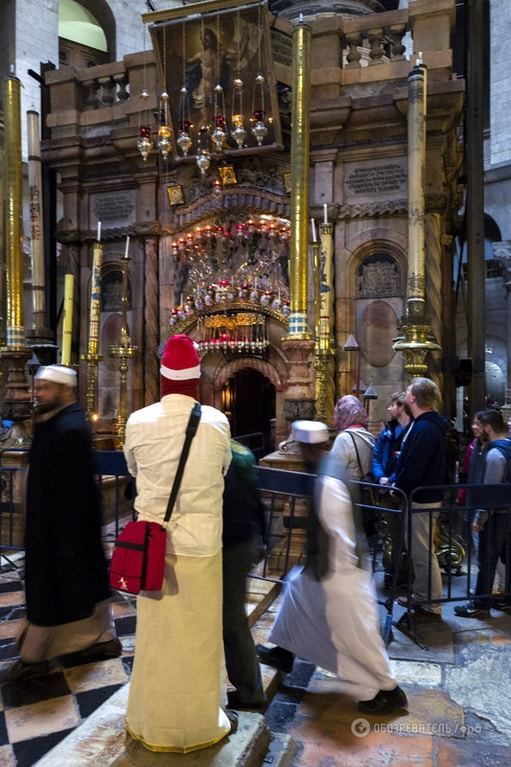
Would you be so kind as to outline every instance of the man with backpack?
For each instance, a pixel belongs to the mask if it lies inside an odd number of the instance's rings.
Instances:
[[[474,599],[466,604],[455,607],[456,616],[473,618],[490,617],[491,595],[499,556],[506,563],[505,590],[507,595],[511,594],[511,569],[508,563],[508,557],[511,552],[511,526],[508,507],[487,509],[478,509],[474,517],[473,528],[479,532],[478,563],[479,568]],[[483,439],[487,441],[482,454],[483,464],[481,481],[485,484],[509,483],[511,479],[511,440],[501,412],[492,408],[476,414],[481,425]]]

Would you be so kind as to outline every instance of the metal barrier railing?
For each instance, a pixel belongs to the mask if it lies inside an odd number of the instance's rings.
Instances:
[[[407,604],[409,612],[417,607],[426,607],[449,602],[478,600],[489,603],[493,599],[492,588],[493,577],[484,579],[488,588],[475,594],[472,590],[474,570],[473,561],[473,538],[471,524],[475,510],[491,510],[492,515],[499,515],[500,552],[505,563],[505,587],[499,596],[504,599],[511,599],[511,484],[503,483],[494,485],[442,485],[425,488],[416,488],[410,495],[406,542],[409,558],[416,571],[410,573],[407,586]],[[497,543],[488,535],[478,535],[481,544],[487,549],[483,552],[479,550],[478,571],[487,566],[488,558],[496,564],[499,553]],[[443,497],[434,508],[426,508],[415,499],[425,491],[438,493]],[[467,489],[467,502],[461,507],[456,501],[459,489]],[[443,569],[444,573],[439,593],[438,568]],[[417,593],[417,572],[423,584]],[[427,556],[426,573],[423,566]],[[424,535],[428,537],[424,547]],[[454,577],[457,588],[453,589]],[[461,570],[461,563],[465,569]]]
[[[489,485],[444,485],[433,488],[417,488],[408,498],[400,490],[364,482],[351,482],[353,499],[361,510],[363,521],[372,523],[371,551],[373,571],[391,570],[386,582],[388,595],[379,602],[387,610],[383,634],[386,641],[390,639],[394,604],[402,584],[400,580],[400,566],[405,556],[412,565],[417,553],[417,541],[413,520],[420,515],[427,518],[422,525],[426,553],[425,594],[417,596],[413,591],[414,579],[413,567],[409,565],[405,585],[408,613],[413,621],[413,609],[449,602],[470,600],[475,570],[470,522],[475,508],[498,508],[506,521],[502,534],[505,538],[506,586],[502,595],[511,601],[511,484]],[[277,573],[276,579],[282,578],[296,562],[303,562],[307,506],[313,494],[314,475],[257,466],[257,483],[265,501],[270,542],[262,567],[262,577],[273,580],[271,572]],[[96,470],[103,496],[108,495],[109,527],[105,529],[106,538],[111,541],[117,536],[123,520],[132,517],[132,505],[126,495],[128,473],[123,453],[119,451],[96,451]],[[24,469],[0,466],[1,495],[0,500],[0,557],[6,557],[6,552],[23,550],[22,542]],[[417,496],[425,490],[438,492],[443,497],[438,507],[425,509],[415,506]],[[444,572],[441,595],[435,594],[435,560]],[[457,494],[462,487],[468,490],[467,503],[463,507],[456,504]],[[491,591],[476,595],[482,599],[492,599]]]

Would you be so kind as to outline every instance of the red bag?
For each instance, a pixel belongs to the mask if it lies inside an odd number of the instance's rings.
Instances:
[[[113,552],[110,570],[110,585],[113,589],[132,594],[138,594],[141,590],[148,591],[158,591],[162,589],[164,575],[167,532],[165,528],[156,522],[138,521],[131,521],[124,527],[116,541]]]
[[[114,545],[110,570],[110,585],[113,589],[132,594],[138,594],[141,590],[150,591],[160,591],[163,585],[167,530],[158,523],[143,521],[132,521],[124,527]],[[192,440],[197,430],[201,415],[200,403],[195,403],[190,415],[185,434],[185,440],[164,517],[165,524],[170,519],[180,485]]]

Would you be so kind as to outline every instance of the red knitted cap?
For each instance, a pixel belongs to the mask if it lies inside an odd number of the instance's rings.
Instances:
[[[169,338],[166,344],[161,360],[160,373],[163,378],[175,381],[183,381],[200,378],[200,359],[194,342],[187,335],[179,334]]]

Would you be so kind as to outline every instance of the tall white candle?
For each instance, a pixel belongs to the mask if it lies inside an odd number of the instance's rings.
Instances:
[[[97,226],[97,242],[101,242],[101,221],[98,221]]]
[[[129,250],[130,238],[128,235],[126,238],[125,252],[124,257],[126,259],[128,259],[129,255]]]
[[[317,241],[317,237],[316,230],[315,222],[314,218],[311,218],[312,238],[312,242],[316,242]]]
[[[324,203],[323,207],[324,211],[324,224],[328,224],[328,210],[327,203]]]

